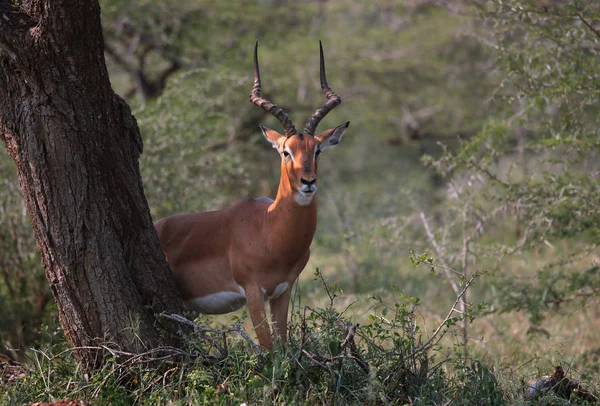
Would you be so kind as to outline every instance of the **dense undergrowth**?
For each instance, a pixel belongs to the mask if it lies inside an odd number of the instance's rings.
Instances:
[[[321,159],[319,181],[319,227],[312,246],[312,257],[298,284],[288,342],[265,354],[257,354],[250,341],[238,332],[253,330],[241,313],[196,321],[201,329],[182,350],[156,349],[132,358],[105,343],[116,356],[101,370],[84,374],[64,339],[18,189],[18,178],[4,151],[0,155],[0,404],[21,404],[69,397],[94,404],[437,404],[469,405],[522,404],[559,405],[586,403],[584,395],[540,391],[538,399],[525,399],[528,385],[562,366],[568,379],[581,379],[581,388],[597,397],[600,384],[599,318],[600,278],[598,120],[600,9],[597,2],[561,2],[524,0],[355,2],[350,0],[261,3],[244,1],[233,11],[226,1],[133,2],[103,1],[106,40],[118,50],[137,52],[136,38],[109,31],[126,20],[145,34],[167,40],[186,65],[170,81],[158,99],[132,103],[145,141],[141,167],[147,197],[155,218],[176,213],[220,208],[245,197],[276,194],[279,162],[258,131],[258,122],[277,127],[246,101],[252,80],[250,51],[259,36],[267,94],[298,118],[309,115],[320,102],[316,45],[321,38],[326,46],[328,76],[345,103],[324,121],[336,124],[351,118],[352,124],[342,146]],[[115,90],[131,82],[120,65],[108,59]],[[467,307],[461,310],[456,300],[466,280],[487,271],[467,292]],[[166,62],[150,51],[149,73],[154,75]],[[323,274],[312,280],[310,270],[320,266]],[[411,247],[426,255],[407,258]],[[338,287],[324,284],[323,277],[336,282]]]
[[[244,318],[234,318],[230,327],[220,329],[210,328],[205,317],[193,323],[179,316],[164,315],[194,327],[194,333],[185,337],[186,348],[154,348],[140,354],[125,354],[107,343],[99,346],[113,355],[102,369],[89,372],[82,371],[64,337],[59,337],[54,344],[28,352],[29,362],[25,365],[5,365],[3,370],[4,390],[0,394],[0,405],[16,405],[64,399],[75,399],[84,403],[103,405],[200,404],[228,405],[257,404],[321,404],[325,405],[378,404],[436,405],[445,404],[470,405],[535,404],[553,405],[586,404],[596,399],[594,382],[577,383],[576,390],[558,392],[561,382],[574,382],[567,377],[555,384],[532,392],[537,383],[525,384],[524,377],[468,357],[457,340],[457,324],[465,317],[472,320],[481,314],[482,306],[465,315],[459,314],[454,306],[435,331],[425,333],[418,323],[420,300],[396,291],[394,304],[386,304],[378,294],[368,298],[366,324],[351,323],[353,302],[340,310],[336,302],[340,290],[334,285],[329,285],[317,268],[315,276],[327,293],[329,305],[323,308],[300,307],[297,302],[290,324],[288,343],[277,342],[272,351],[263,352],[243,330]],[[474,274],[467,283],[467,287],[479,276]],[[421,265],[419,259],[415,257],[414,264]]]

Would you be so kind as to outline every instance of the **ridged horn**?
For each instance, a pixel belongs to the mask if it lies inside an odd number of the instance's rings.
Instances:
[[[319,40],[320,50],[320,75],[321,87],[327,99],[327,101],[319,108],[313,114],[308,121],[303,133],[313,135],[319,123],[330,111],[341,103],[341,98],[332,91],[327,82],[326,75],[322,43]]]
[[[297,134],[297,131],[294,125],[285,112],[280,108],[268,100],[261,98],[261,83],[258,59],[258,41],[256,41],[254,53],[254,85],[249,98],[251,102],[265,110],[277,118],[281,123],[287,137]]]

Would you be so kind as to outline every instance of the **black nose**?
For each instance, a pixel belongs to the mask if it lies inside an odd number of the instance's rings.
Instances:
[[[314,185],[316,181],[316,179],[315,177],[312,181],[311,179],[310,181],[303,178],[301,178],[301,183],[308,186]]]

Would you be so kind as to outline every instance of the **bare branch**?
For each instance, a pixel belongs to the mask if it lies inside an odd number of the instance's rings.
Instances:
[[[163,313],[159,316],[190,326],[196,331],[204,335],[204,333],[211,333],[222,334],[234,332],[238,333],[243,338],[251,345],[255,353],[259,355],[263,355],[263,351],[260,348],[249,336],[243,328],[238,323],[234,324],[231,328],[227,329],[215,329],[206,327],[202,327],[180,315],[176,314],[167,314]]]
[[[358,348],[354,340],[355,335],[359,324],[351,323],[346,323],[339,319],[338,318],[338,323],[340,327],[344,328],[347,334],[345,338],[341,344],[341,348],[350,353],[351,358],[353,358],[359,367],[367,374],[369,374],[369,366],[367,362],[363,360],[358,350]]]
[[[440,260],[442,270],[443,269],[447,279],[451,285],[453,290],[457,295],[460,291],[460,287],[452,277],[450,270],[452,268],[448,266],[445,260],[442,249],[438,244],[432,231],[430,227],[427,219],[424,213],[420,211],[420,217],[427,235],[430,242],[433,246],[436,253]]]
[[[177,62],[182,65],[182,61],[178,58],[179,50],[172,44],[163,42],[157,39],[153,36],[138,29],[129,20],[122,20],[117,30],[110,32],[109,35],[117,38],[120,36],[125,36],[133,39],[133,45],[130,45],[130,54],[132,54],[139,44],[140,42],[146,44],[153,51],[155,51],[168,60]]]
[[[435,339],[444,328],[448,328],[447,324],[451,319],[453,314],[457,312],[457,306],[462,299],[464,294],[470,286],[479,275],[480,274],[475,274],[468,280],[464,284],[463,288],[459,293],[451,308],[444,319],[433,333],[429,339],[426,343],[418,347],[411,354],[406,357],[414,356],[417,352],[426,350],[439,341]]]
[[[478,170],[484,174],[490,179],[498,183],[507,188],[508,188],[512,185],[502,180],[498,177],[490,172],[488,169],[484,168],[480,165],[474,161],[470,160],[461,159],[463,163],[467,165],[467,166],[471,166]]]
[[[116,63],[122,67],[127,72],[132,75],[136,74],[137,68],[132,64],[120,55],[109,43],[105,43],[105,51],[114,61]]]
[[[579,11],[578,10],[577,15],[581,22],[599,38],[600,38],[600,31],[592,26],[591,23],[586,20],[581,13],[581,11]]]
[[[467,233],[467,215],[470,208],[470,197],[465,203],[462,212],[462,245],[461,258],[462,276],[462,280],[466,280],[467,276],[468,256],[468,248],[470,241],[470,239]],[[467,336],[468,322],[466,318],[467,306],[467,292],[464,288],[460,303],[460,309],[463,316],[463,348],[466,358],[467,356]]]

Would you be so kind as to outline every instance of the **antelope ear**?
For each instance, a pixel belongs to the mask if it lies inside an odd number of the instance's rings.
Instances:
[[[315,137],[320,143],[319,148],[321,151],[326,149],[330,147],[333,147],[340,143],[343,136],[345,132],[349,125],[349,121],[346,123],[334,128],[325,131]]]
[[[272,144],[273,148],[278,149],[283,141],[285,140],[285,136],[281,134],[276,131],[269,128],[261,124],[259,125],[265,138]]]

